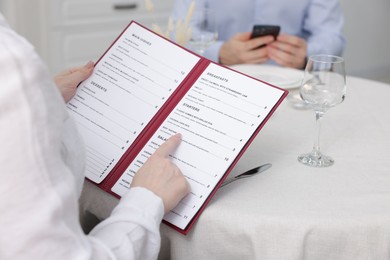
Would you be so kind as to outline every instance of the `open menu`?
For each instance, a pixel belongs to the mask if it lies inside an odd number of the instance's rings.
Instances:
[[[175,153],[170,155],[172,160],[180,169],[190,184],[190,193],[170,212],[165,215],[163,222],[184,234],[188,232],[216,191],[246,149],[288,92],[210,61],[183,48],[153,32],[133,21],[125,29],[97,62],[92,75],[79,85],[76,95],[66,105],[74,118],[85,143],[87,151],[86,177],[104,190],[118,197],[124,195],[128,190],[134,175],[152,153],[167,139],[176,133],[181,133],[182,141]]]

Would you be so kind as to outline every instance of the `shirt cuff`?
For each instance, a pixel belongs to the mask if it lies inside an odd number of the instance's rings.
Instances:
[[[117,207],[113,210],[112,214],[119,214],[123,211],[128,211],[128,208],[135,208],[142,209],[143,212],[154,218],[154,219],[158,224],[161,222],[164,215],[164,207],[162,199],[155,194],[151,191],[145,188],[141,187],[133,187],[121,198],[120,202]]]
[[[213,44],[205,51],[205,55],[204,56],[208,59],[217,63],[219,63],[219,52],[221,47],[223,43],[222,41],[217,41],[217,42]]]
[[[161,241],[159,228],[164,212],[164,208],[162,199],[147,189],[139,187],[135,187],[130,189],[121,199],[119,203],[108,218],[97,225],[90,233],[91,238],[90,240],[95,246],[95,252],[98,247],[100,251],[104,251],[108,255],[115,255],[116,259],[156,259],[160,248]]]

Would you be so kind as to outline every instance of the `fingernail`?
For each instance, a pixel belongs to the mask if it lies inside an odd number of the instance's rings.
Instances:
[[[88,69],[93,67],[94,66],[94,62],[93,61],[89,61],[85,66],[85,68],[89,68]]]

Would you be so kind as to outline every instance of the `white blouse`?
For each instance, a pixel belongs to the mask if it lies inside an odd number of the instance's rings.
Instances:
[[[134,188],[123,197],[111,216],[94,228],[88,236],[84,234],[79,223],[79,210],[78,201],[84,178],[84,152],[75,127],[67,112],[63,99],[52,81],[47,70],[31,44],[11,30],[0,13],[0,189],[0,259],[120,259],[156,259],[160,246],[159,226],[164,212],[162,200],[153,193],[143,188]]]

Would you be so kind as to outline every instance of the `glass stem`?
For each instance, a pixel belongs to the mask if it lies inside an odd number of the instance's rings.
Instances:
[[[324,112],[322,111],[315,111],[316,119],[316,126],[314,142],[312,154],[316,156],[319,156],[320,154],[320,139],[321,121],[324,114]]]

